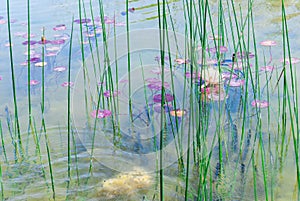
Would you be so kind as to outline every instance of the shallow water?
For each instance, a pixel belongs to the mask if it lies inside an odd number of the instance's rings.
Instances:
[[[79,25],[74,23],[74,33],[71,70],[71,81],[75,83],[72,89],[72,116],[73,124],[71,181],[68,180],[67,88],[61,85],[67,81],[67,71],[58,72],[53,69],[60,66],[68,67],[69,41],[72,17],[78,19],[78,3],[74,1],[31,1],[31,28],[32,40],[40,41],[44,28],[46,40],[64,39],[62,44],[33,45],[32,53],[41,54],[44,46],[46,55],[45,78],[45,120],[48,142],[42,129],[41,100],[41,77],[42,69],[31,64],[31,80],[39,80],[38,84],[31,87],[32,115],[34,119],[34,129],[38,132],[28,132],[28,121],[27,66],[20,65],[27,60],[27,46],[22,44],[27,38],[22,35],[27,33],[27,7],[24,1],[13,0],[11,6],[13,57],[15,70],[17,99],[22,141],[26,158],[18,161],[20,150],[14,147],[14,140],[18,139],[14,131],[14,111],[10,65],[6,16],[5,6],[0,6],[0,23],[0,43],[0,113],[3,135],[1,166],[4,198],[8,200],[52,200],[52,194],[50,173],[46,145],[50,146],[50,152],[54,182],[56,200],[159,200],[158,176],[155,172],[157,166],[160,128],[161,107],[153,100],[154,93],[145,87],[145,80],[152,78],[159,78],[156,57],[160,55],[157,29],[158,25],[156,4],[145,0],[130,1],[130,6],[135,8],[135,12],[129,13],[131,36],[132,93],[134,122],[132,127],[129,122],[128,103],[127,61],[125,16],[121,15],[125,8],[124,1],[104,1],[105,15],[111,19],[115,16],[117,24],[117,53],[114,49],[113,24],[107,24],[108,43],[112,69],[113,78],[120,91],[118,103],[108,103],[119,109],[118,115],[99,120],[96,128],[93,127],[95,120],[90,114],[86,114],[86,108],[90,111],[96,108],[97,83],[102,81],[92,75],[102,73],[93,69],[93,63],[99,63],[96,58],[92,59],[89,45],[84,45],[84,49],[90,84],[86,93],[82,68]],[[214,199],[220,198],[234,200],[253,200],[253,168],[257,174],[257,195],[259,200],[264,200],[263,178],[259,155],[255,158],[257,167],[252,168],[251,153],[259,154],[259,148],[255,142],[260,136],[256,131],[255,109],[247,104],[247,114],[245,143],[249,146],[242,154],[243,165],[247,168],[244,173],[237,152],[240,143],[236,141],[236,136],[240,137],[242,131],[240,96],[243,92],[239,87],[229,87],[229,97],[226,102],[228,107],[223,109],[217,102],[205,105],[206,110],[211,113],[207,128],[207,146],[213,150],[210,172],[207,176],[208,181],[217,180],[208,189],[214,188]],[[283,167],[279,166],[276,144],[280,144],[281,137],[277,127],[278,119],[277,91],[270,95],[270,126],[262,126],[261,135],[266,150],[267,177],[276,200],[295,200],[296,171],[292,145],[287,147],[286,158]],[[165,117],[167,124],[164,135],[165,190],[166,200],[184,200],[184,178],[178,173],[177,156],[177,140],[182,140],[182,154],[189,145],[186,138],[190,121],[195,123],[198,119],[191,120],[186,116],[178,122],[169,114]],[[281,5],[270,1],[254,1],[255,32],[257,43],[267,39],[277,41],[278,45],[272,48],[272,64],[277,68],[273,73],[278,75],[282,69],[282,64],[278,61],[282,58]],[[185,109],[188,115],[191,110],[199,111],[197,107],[190,108],[189,103],[190,93],[182,92],[184,87],[189,92],[189,85],[185,84],[185,69],[179,64],[173,72],[166,72],[166,82],[170,83],[173,76],[175,85],[167,91],[176,95],[175,100],[178,108]],[[172,45],[171,60],[184,57],[184,26],[182,1],[168,1],[178,39],[179,50]],[[299,1],[286,1],[292,56],[298,56],[300,42],[298,33],[300,6]],[[224,149],[226,175],[219,176],[217,163],[219,148],[212,135],[217,132],[221,125],[225,140]],[[196,199],[199,180],[196,168],[191,171],[190,200]],[[129,188],[127,182],[134,182],[131,173],[121,173],[141,170],[143,178],[151,179],[150,184],[146,182],[136,183],[137,188]],[[263,66],[263,55],[269,60],[269,49],[258,45],[259,66]],[[217,1],[210,1],[213,20],[217,19]],[[225,57],[230,59],[233,51],[232,38],[228,37],[228,52]],[[119,135],[115,135],[113,118],[118,118],[120,125]],[[235,1],[236,5],[241,4],[242,12],[241,16],[245,17],[247,6],[244,1]],[[94,16],[99,16],[98,1],[92,1]],[[267,109],[262,115],[262,125],[268,125]],[[59,24],[66,24],[66,30],[56,31],[52,29]],[[89,1],[84,1],[88,18],[91,18]],[[105,188],[107,179],[113,185],[125,186]],[[249,103],[255,98],[250,87]],[[265,84],[264,73],[261,73],[261,87]],[[95,51],[95,40],[90,37],[93,51]],[[270,88],[275,85],[277,79],[273,77]],[[290,127],[288,123],[286,133],[290,134]],[[266,98],[267,88],[261,95]],[[84,94],[89,104],[85,105]],[[102,40],[102,32],[97,39]],[[114,70],[117,64],[120,71]],[[93,151],[93,160],[89,157]],[[84,35],[84,42],[89,38]],[[91,159],[93,165],[91,170],[90,163]],[[229,189],[234,186],[234,191]]]

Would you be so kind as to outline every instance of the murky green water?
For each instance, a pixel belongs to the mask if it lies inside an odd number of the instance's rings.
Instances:
[[[13,53],[16,81],[16,87],[22,143],[23,147],[21,151],[26,157],[21,160],[14,144],[17,138],[14,125],[13,102],[6,15],[5,5],[0,7],[0,48],[0,115],[3,137],[1,152],[1,162],[3,187],[2,191],[5,200],[52,200],[52,191],[50,173],[46,145],[49,145],[52,167],[56,200],[159,200],[159,176],[156,171],[159,156],[157,152],[159,140],[161,108],[153,100],[154,93],[146,87],[145,79],[159,78],[156,57],[160,55],[158,34],[155,30],[158,26],[157,3],[144,0],[130,1],[130,7],[135,8],[134,12],[129,13],[131,36],[132,93],[134,121],[134,130],[129,123],[127,59],[125,16],[121,14],[125,9],[124,1],[104,1],[105,15],[119,23],[115,28],[117,32],[117,52],[114,51],[114,26],[108,23],[106,28],[109,39],[109,52],[113,69],[118,65],[120,71],[112,70],[114,83],[118,85],[120,91],[118,102],[108,102],[109,106],[118,107],[118,115],[97,120],[97,128],[93,127],[95,119],[85,112],[95,110],[97,89],[101,84],[94,84],[101,81],[94,77],[92,73],[104,73],[93,69],[93,63],[100,63],[92,59],[89,45],[84,45],[85,54],[90,84],[84,93],[79,24],[74,24],[74,32],[71,73],[72,89],[72,140],[71,180],[68,180],[67,88],[61,85],[67,81],[67,71],[54,71],[55,67],[68,67],[69,42],[72,17],[78,19],[78,3],[74,1],[31,1],[31,28],[32,40],[40,41],[44,27],[46,40],[64,40],[63,44],[46,44],[45,50],[47,66],[45,66],[45,120],[48,142],[42,129],[41,100],[41,68],[31,65],[31,80],[36,80],[40,83],[31,86],[32,115],[35,126],[28,128],[28,87],[26,59],[27,46],[22,44],[27,38],[22,36],[27,33],[27,10],[25,1],[13,0],[11,4],[11,18]],[[240,156],[235,148],[228,144],[223,144],[228,150],[225,163],[226,174],[207,188],[212,189],[214,199],[221,198],[225,200],[254,200],[253,185],[254,181],[253,172],[257,175],[256,182],[258,200],[264,200],[264,185],[259,148],[256,143],[256,127],[255,110],[249,105],[246,112],[249,116],[246,123],[245,142],[248,142],[249,150]],[[280,167],[277,156],[281,140],[278,124],[280,110],[278,106],[278,93],[275,89],[270,95],[269,120],[267,108],[262,114],[262,139],[264,143],[267,179],[275,200],[295,200],[297,189],[295,163],[290,128],[287,122],[286,153],[285,160]],[[186,150],[189,145],[186,138],[189,131],[189,122],[196,122],[200,119],[188,118],[187,114],[178,124],[179,130],[173,140],[172,132],[177,126],[171,114],[167,116],[168,127],[165,132],[165,192],[166,200],[184,200],[185,180],[178,172],[176,140],[182,139],[182,152],[186,161]],[[233,143],[230,134],[234,133],[240,137],[243,127],[239,103],[242,90],[234,87],[229,89],[229,97],[228,101],[231,123],[226,113],[217,103],[207,104],[207,110],[212,112],[207,127],[208,138],[207,146],[212,149],[212,159],[207,181],[216,180],[218,147],[212,136],[219,128],[216,122],[221,125],[223,137],[227,143]],[[254,1],[253,15],[257,43],[264,40],[275,40],[278,45],[272,48],[272,65],[276,67],[268,89],[273,90],[278,75],[282,69],[282,45],[281,4],[274,1]],[[185,82],[185,71],[183,66],[178,65],[173,72],[166,72],[166,82],[170,83],[173,77],[175,86],[168,91],[176,96],[177,108],[185,109],[188,115],[191,110],[198,111],[196,106],[192,109],[189,104],[189,97],[189,86]],[[174,29],[177,33],[179,48],[172,46],[171,59],[184,58],[184,31],[183,6],[181,1],[169,1],[169,6],[173,21]],[[300,43],[298,31],[299,23],[300,1],[286,1],[286,6],[292,56],[297,58]],[[196,200],[199,180],[196,168],[191,168],[189,200]],[[257,50],[260,57],[259,66],[264,66],[263,55],[269,60],[269,49],[258,45]],[[237,15],[246,18],[247,4],[243,1],[235,1],[235,5],[243,12]],[[30,53],[38,58],[42,51],[42,45],[34,44]],[[210,1],[213,22],[217,20],[217,1]],[[120,135],[114,135],[115,127],[112,123],[117,116],[120,124]],[[233,51],[230,35],[227,42],[228,52],[225,57],[230,59]],[[99,16],[98,1],[92,1],[94,16]],[[87,18],[91,18],[89,2],[85,1]],[[66,30],[56,31],[52,28],[65,23]],[[265,84],[265,74],[261,73],[261,87]],[[90,37],[93,51],[95,50],[95,40]],[[257,167],[252,167],[252,157],[255,157]],[[262,97],[266,98],[267,88],[263,88]],[[230,29],[229,21],[226,17],[226,29]],[[254,99],[250,88],[249,101]],[[242,158],[244,167],[236,162]],[[97,39],[103,40],[101,32]],[[92,167],[90,155],[93,151]],[[95,143],[92,141],[95,129]],[[89,39],[84,34],[84,42]],[[37,131],[27,133],[28,129]],[[207,155],[199,157],[206,160]],[[224,2],[224,11],[228,10]],[[295,73],[299,73],[295,64]]]

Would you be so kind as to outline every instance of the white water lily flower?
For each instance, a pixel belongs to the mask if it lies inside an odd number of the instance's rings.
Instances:
[[[210,66],[210,67],[207,68],[203,70],[201,77],[201,78],[205,80],[206,84],[217,85],[215,84],[220,84],[220,83],[222,80],[221,76],[217,68],[216,70],[215,68]]]

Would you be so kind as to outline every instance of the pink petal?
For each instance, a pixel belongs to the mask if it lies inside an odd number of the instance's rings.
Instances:
[[[49,52],[45,54],[46,57],[50,57],[57,56],[58,52]]]
[[[262,71],[266,71],[270,72],[274,70],[275,68],[272,66],[264,66],[259,69]]]
[[[157,94],[153,96],[153,101],[156,103],[160,103],[162,99],[162,95],[161,94]],[[164,99],[165,97],[165,102],[170,102],[174,100],[174,98],[172,94],[170,94],[166,93]]]
[[[299,58],[291,57],[291,62],[292,64],[296,64],[296,63],[300,62],[300,59]],[[290,61],[289,62],[289,58],[283,59],[283,57],[280,61],[280,62],[284,62],[285,61],[288,65]]]
[[[58,66],[53,69],[53,70],[57,72],[62,72],[66,70],[67,68],[64,66]]]
[[[74,86],[74,83],[72,82],[63,82],[61,85],[61,86],[66,87],[70,86],[70,87]]]
[[[34,66],[39,67],[43,67],[47,65],[47,62],[38,62],[34,64],[36,65]]]
[[[269,106],[269,103],[267,101],[263,100],[253,100],[251,103],[252,106],[254,107],[261,108],[265,108]]]
[[[94,118],[103,118],[111,116],[112,112],[109,110],[105,110],[107,109],[102,110],[98,109],[100,110],[96,110],[92,111],[91,116]]]
[[[241,86],[245,84],[245,80],[240,80],[242,79],[235,80],[233,79],[229,81],[228,85],[232,87],[236,87]]]
[[[107,98],[112,97],[110,96],[114,97],[118,96],[121,92],[120,91],[116,91],[112,92],[108,90],[104,92],[103,95]]]
[[[174,62],[176,62],[180,65],[181,64],[189,63],[188,59],[184,59],[178,58],[174,60],[176,61]]]
[[[226,80],[224,79],[231,79],[229,78],[234,79],[238,77],[236,74],[228,72],[223,72],[222,75],[222,79]]]
[[[2,19],[0,20],[0,24],[4,24],[8,21]]]
[[[38,85],[40,82],[37,80],[31,80],[29,84],[33,86],[36,85]]]
[[[276,41],[270,40],[267,40],[260,42],[260,45],[265,46],[276,46],[277,45]]]
[[[53,29],[55,31],[59,31],[66,30],[66,26],[63,24],[58,24],[60,25],[56,25]]]

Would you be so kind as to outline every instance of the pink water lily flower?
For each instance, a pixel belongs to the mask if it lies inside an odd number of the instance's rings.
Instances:
[[[231,79],[235,79],[238,78],[238,75],[235,74],[230,72],[223,72],[222,75],[221,74],[223,80]]]
[[[111,116],[112,112],[110,110],[102,109],[104,110],[100,109],[99,110],[95,110],[91,112],[91,116],[94,118],[103,118]]]
[[[71,87],[75,85],[74,84],[73,82],[63,82],[61,85],[61,86],[65,87],[69,87],[67,86]]]
[[[299,58],[291,57],[291,64],[295,64],[300,62],[300,59]],[[282,58],[280,61],[280,62],[284,62],[285,60],[286,64],[289,64],[290,61],[289,58],[284,58],[286,59]]]
[[[37,80],[30,80],[30,83],[29,84],[33,86],[36,85],[38,85],[40,82]]]
[[[26,32],[16,32],[15,31],[14,36],[20,37],[26,34]]]
[[[184,59],[179,58],[175,59],[175,62],[177,62],[177,64],[182,65],[180,64],[185,64],[189,63],[189,60],[188,59]]]
[[[152,69],[151,72],[158,75],[162,73],[162,68],[156,67]],[[165,73],[171,71],[169,69],[165,67],[164,70]]]
[[[34,64],[36,65],[34,66],[39,67],[43,67],[47,65],[47,62],[38,62]]]
[[[163,85],[166,88],[170,88],[170,84],[168,82],[164,82],[164,84],[162,84],[161,80],[160,80],[156,78],[150,78],[146,79],[146,82],[148,82],[147,87],[152,90],[161,90],[162,88]]]
[[[14,45],[15,44],[11,43],[8,42],[3,45],[6,47],[13,47]]]
[[[25,33],[22,37],[26,39],[29,37],[32,38],[37,37],[35,36],[37,35],[33,34],[28,35],[28,33]]]
[[[260,45],[265,46],[270,46],[268,47],[275,46],[277,45],[276,41],[270,40],[266,40],[261,42],[260,41]]]
[[[114,91],[112,92],[108,90],[104,92],[103,95],[107,98],[112,97],[110,96],[114,97],[118,96],[121,92],[118,90],[119,91]]]
[[[23,66],[28,66],[28,61],[23,61],[25,62],[21,62],[20,65]]]
[[[91,22],[91,19],[85,18],[81,18],[83,19],[75,19],[74,22],[78,24],[83,23],[87,23]]]
[[[60,45],[65,43],[65,40],[63,39],[59,39],[55,40],[51,40],[53,41],[49,42],[53,45]]]
[[[191,72],[186,72],[185,75],[186,78],[193,78],[193,79],[197,77],[196,73],[194,71],[192,75]]]
[[[239,79],[231,79],[228,83],[228,85],[232,87],[236,87],[243,86],[245,84],[245,80]]]
[[[36,53],[35,50],[32,50],[24,52],[24,55],[30,55],[28,54],[33,55]]]
[[[267,101],[263,100],[253,100],[251,103],[252,106],[254,107],[261,108],[265,108],[269,106],[269,103]]]
[[[104,20],[105,24],[114,24],[115,22],[115,20],[111,18],[107,17],[109,16],[104,16]]]
[[[169,111],[173,108],[172,105],[173,104],[164,104],[163,107],[161,105],[161,103],[155,103],[153,108],[155,112],[160,113],[162,112],[162,108],[163,109],[164,112],[168,112]]]
[[[272,66],[264,66],[260,68],[261,71],[272,72],[275,68]]]
[[[58,52],[52,51],[54,52],[48,52],[44,55],[47,57],[52,57],[57,56]]]
[[[251,52],[244,51],[242,52],[237,52],[236,55],[237,58],[242,60],[243,59],[249,58],[250,59],[255,57],[255,55]]]
[[[214,47],[212,48],[207,48],[207,51],[213,54],[219,52],[220,53],[224,53],[228,51],[228,48],[224,46],[220,46],[219,48]]]
[[[64,66],[58,66],[52,69],[57,72],[62,72],[66,70],[67,68]]]
[[[156,103],[160,103],[162,99],[162,95],[161,94],[157,94],[153,96],[153,101]],[[172,94],[166,93],[164,98],[166,102],[170,102],[174,100],[174,98]]]
[[[51,47],[47,47],[46,50],[49,51],[59,51],[61,48],[57,46],[53,46]]]
[[[59,31],[66,30],[66,25],[64,24],[58,24],[60,25],[56,25],[53,29],[55,31]]]
[[[0,24],[4,24],[8,21],[2,19],[0,20]]]

